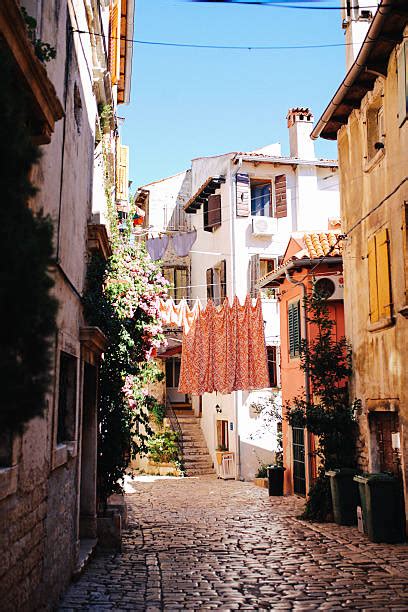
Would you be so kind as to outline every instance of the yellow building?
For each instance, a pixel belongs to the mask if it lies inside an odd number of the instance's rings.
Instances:
[[[370,472],[388,471],[403,477],[406,511],[408,503],[407,487],[408,471],[408,240],[407,228],[408,212],[408,41],[408,6],[405,0],[382,0],[355,61],[314,129],[312,138],[338,139],[342,224],[347,238],[344,242],[344,259],[346,333],[353,347],[354,372],[351,392],[363,402],[359,416],[360,438],[358,451],[360,468]]]

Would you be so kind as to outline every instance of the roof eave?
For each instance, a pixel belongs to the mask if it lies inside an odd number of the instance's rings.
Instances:
[[[337,264],[342,263],[343,259],[341,256],[333,256],[330,255],[319,258],[306,258],[295,260],[290,260],[285,264],[258,284],[260,288],[265,288],[275,286],[270,284],[278,281],[279,279],[291,270],[301,268],[310,268],[319,264],[319,259],[321,259],[321,263],[336,265]]]

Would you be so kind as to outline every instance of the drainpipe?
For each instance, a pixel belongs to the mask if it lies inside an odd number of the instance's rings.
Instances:
[[[230,225],[231,237],[231,242],[232,284],[232,297],[234,298],[236,291],[236,272],[235,249],[235,230],[236,192],[236,177],[242,166],[242,157],[239,157],[239,162],[235,173],[231,173],[231,221]],[[234,391],[234,405],[235,427],[236,453],[236,479],[241,481],[241,467],[240,444],[240,439],[238,425],[238,417],[240,400],[242,404],[242,391]]]

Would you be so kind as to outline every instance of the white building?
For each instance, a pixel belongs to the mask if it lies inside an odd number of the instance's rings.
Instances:
[[[291,154],[282,156],[280,144],[273,144],[252,152],[234,152],[218,156],[194,159],[192,163],[192,196],[186,205],[186,211],[191,214],[192,224],[197,230],[199,236],[191,252],[191,298],[199,298],[204,305],[209,297],[219,303],[225,294],[231,301],[236,294],[242,304],[247,294],[257,295],[257,280],[278,265],[292,231],[301,230],[326,230],[339,220],[339,203],[337,161],[316,158],[310,135],[313,125],[313,115],[308,108],[292,108],[287,114]],[[263,297],[263,308],[271,381],[271,389],[257,392],[238,391],[228,395],[206,394],[201,398],[193,397],[193,410],[199,415],[209,450],[216,464],[216,448],[223,445],[235,454],[235,470],[237,478],[252,479],[260,463],[271,463],[276,443],[275,431],[262,431],[262,422],[251,404],[260,398],[270,396],[273,391],[279,397],[279,305],[274,296]]]

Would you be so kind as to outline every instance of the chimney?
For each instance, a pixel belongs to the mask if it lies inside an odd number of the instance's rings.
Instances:
[[[345,31],[346,55],[346,71],[348,72],[355,61],[368,31],[377,8],[372,0],[342,0],[341,17],[342,15],[342,27]]]
[[[315,159],[314,143],[310,137],[313,128],[314,116],[308,107],[297,107],[289,109],[287,116],[287,123],[289,131],[290,152],[290,156],[293,157],[310,160]]]

